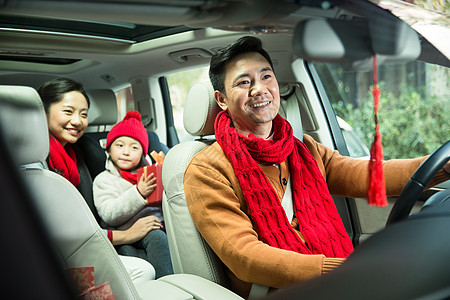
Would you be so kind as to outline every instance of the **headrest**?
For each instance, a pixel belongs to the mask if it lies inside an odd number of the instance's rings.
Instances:
[[[88,115],[89,126],[110,125],[117,123],[118,118],[116,97],[114,92],[109,89],[95,89],[87,91],[90,101],[90,107]]]
[[[214,134],[214,124],[216,116],[221,110],[221,109],[216,102],[214,96],[214,89],[209,81],[203,81],[197,83],[191,87],[186,99],[183,116],[184,126],[187,132],[195,136],[205,136]]]
[[[44,162],[49,154],[49,136],[46,116],[42,101],[36,90],[33,87],[0,85],[0,128],[2,135],[5,139],[5,143],[14,157],[17,164],[20,165]]]

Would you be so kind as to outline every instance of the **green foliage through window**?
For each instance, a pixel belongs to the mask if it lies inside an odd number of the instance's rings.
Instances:
[[[422,97],[418,91],[408,86],[402,86],[400,89],[400,95],[396,96],[392,93],[383,90],[384,83],[380,83],[381,94],[378,117],[384,150],[384,155],[386,159],[397,158],[410,158],[430,154],[450,138],[449,118],[450,114],[450,104],[449,100],[443,100],[435,96]],[[357,108],[351,104],[341,105],[334,103],[333,107],[336,113],[348,122],[353,128],[356,133],[363,141],[366,145],[371,146],[374,133],[373,104],[373,100],[370,90],[366,98],[361,101],[361,107]]]
[[[392,65],[383,65],[378,68],[379,87],[381,91],[378,119],[382,136],[385,159],[400,158],[411,158],[430,154],[450,138],[450,68],[415,61],[406,64]],[[372,89],[373,85],[372,72],[355,72],[346,70],[334,64],[316,63],[314,65],[321,79],[323,85],[337,115],[351,125],[364,144],[370,147],[375,132]]]

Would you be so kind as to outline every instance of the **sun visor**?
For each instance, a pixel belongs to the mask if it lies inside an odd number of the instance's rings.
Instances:
[[[375,52],[377,55],[377,60],[379,64],[388,63],[403,63],[416,59],[420,54],[421,49],[419,37],[417,33],[405,23],[399,20],[390,20],[384,24],[378,20],[368,20],[364,19],[350,20],[319,20],[315,19],[301,22],[297,25],[294,34],[293,45],[295,53],[302,58],[307,60],[316,61],[338,63],[347,69],[356,70],[370,70],[372,67],[372,57]]]

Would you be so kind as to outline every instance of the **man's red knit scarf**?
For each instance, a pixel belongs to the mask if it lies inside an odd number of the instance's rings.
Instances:
[[[222,111],[217,117],[215,123],[215,132],[216,138],[231,164],[239,182],[253,222],[254,227],[261,241],[271,246],[304,254],[323,254],[327,257],[336,257],[345,258],[353,251],[353,247],[327,187],[325,180],[320,171],[315,160],[305,145],[293,135],[291,125],[278,114],[273,121],[273,140],[266,140],[255,137],[252,133],[248,138],[238,133],[234,127],[227,111]],[[306,241],[306,245],[300,238],[288,221],[280,200],[258,164],[278,164],[284,161],[288,158],[291,180],[295,214],[298,220],[300,230]]]
[[[50,134],[49,136],[50,144],[50,153],[48,159],[49,169],[61,175],[70,181],[74,186],[78,186],[80,183],[80,177],[77,166],[77,162],[76,155],[73,149],[69,143],[64,148],[61,144],[54,136]]]

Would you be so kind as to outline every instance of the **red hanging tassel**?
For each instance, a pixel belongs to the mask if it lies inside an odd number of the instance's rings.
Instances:
[[[377,114],[378,110],[380,91],[377,85],[377,68],[376,57],[374,54],[373,59],[374,78],[373,76],[374,86],[372,92],[374,99],[374,106],[375,132],[373,143],[372,143],[370,152],[369,171],[369,178],[368,201],[369,205],[380,206],[388,206],[386,195],[383,165],[383,159],[382,138],[379,132],[378,118]]]

